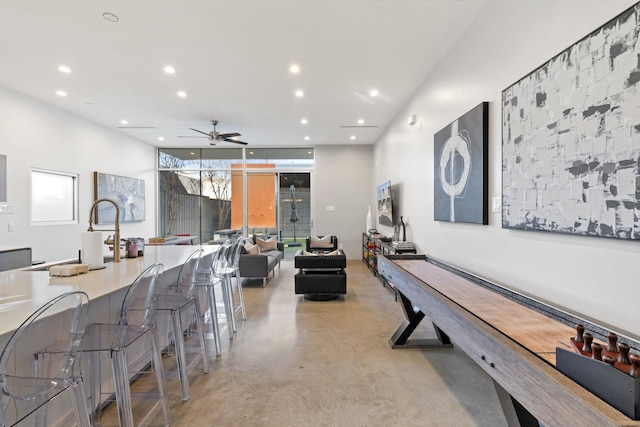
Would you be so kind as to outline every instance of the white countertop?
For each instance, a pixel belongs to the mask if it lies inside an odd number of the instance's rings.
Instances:
[[[217,247],[210,245],[174,245],[170,246],[161,246],[145,247],[144,256],[136,258],[124,258],[118,263],[106,263],[104,269],[89,271],[88,273],[70,277],[49,277],[49,271],[28,271],[30,268],[0,272],[0,335],[13,331],[31,314],[45,303],[55,297],[64,293],[74,291],[84,291],[88,296],[90,301],[111,293],[130,285],[140,273],[149,266],[156,263],[163,263],[165,271],[182,265],[189,255],[199,248],[205,249],[205,255],[215,252]]]

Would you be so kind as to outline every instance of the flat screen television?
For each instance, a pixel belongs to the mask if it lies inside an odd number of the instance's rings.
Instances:
[[[391,189],[391,185],[390,181],[387,181],[377,187],[377,204],[378,220],[378,224],[388,226],[393,226],[392,203]]]

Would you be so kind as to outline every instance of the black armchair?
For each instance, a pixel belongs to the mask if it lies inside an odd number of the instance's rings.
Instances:
[[[306,242],[306,252],[316,252],[321,251],[326,252],[330,252],[334,251],[338,249],[338,240],[336,236],[333,235],[329,236],[313,236],[307,237]]]

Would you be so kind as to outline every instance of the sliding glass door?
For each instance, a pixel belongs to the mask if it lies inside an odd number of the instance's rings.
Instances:
[[[199,236],[200,243],[217,243],[241,234],[267,234],[291,244],[291,251],[295,252],[295,243],[303,243],[311,229],[311,172],[313,168],[313,149],[280,149],[214,148],[210,149],[158,149],[158,236],[185,234]]]

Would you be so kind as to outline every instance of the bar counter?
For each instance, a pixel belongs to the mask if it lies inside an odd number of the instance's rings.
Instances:
[[[12,332],[31,314],[49,300],[66,292],[81,291],[87,293],[89,300],[89,316],[88,323],[99,322],[117,322],[122,301],[128,287],[144,269],[155,263],[162,263],[164,267],[164,274],[158,286],[163,289],[175,281],[181,266],[190,254],[200,248],[204,249],[206,255],[213,253],[217,247],[210,245],[176,245],[174,246],[161,246],[145,247],[144,256],[136,258],[124,258],[118,263],[110,262],[105,264],[105,268],[70,277],[50,277],[48,271],[43,270],[48,265],[65,262],[64,259],[58,262],[21,269],[0,272],[0,350],[4,347]]]

